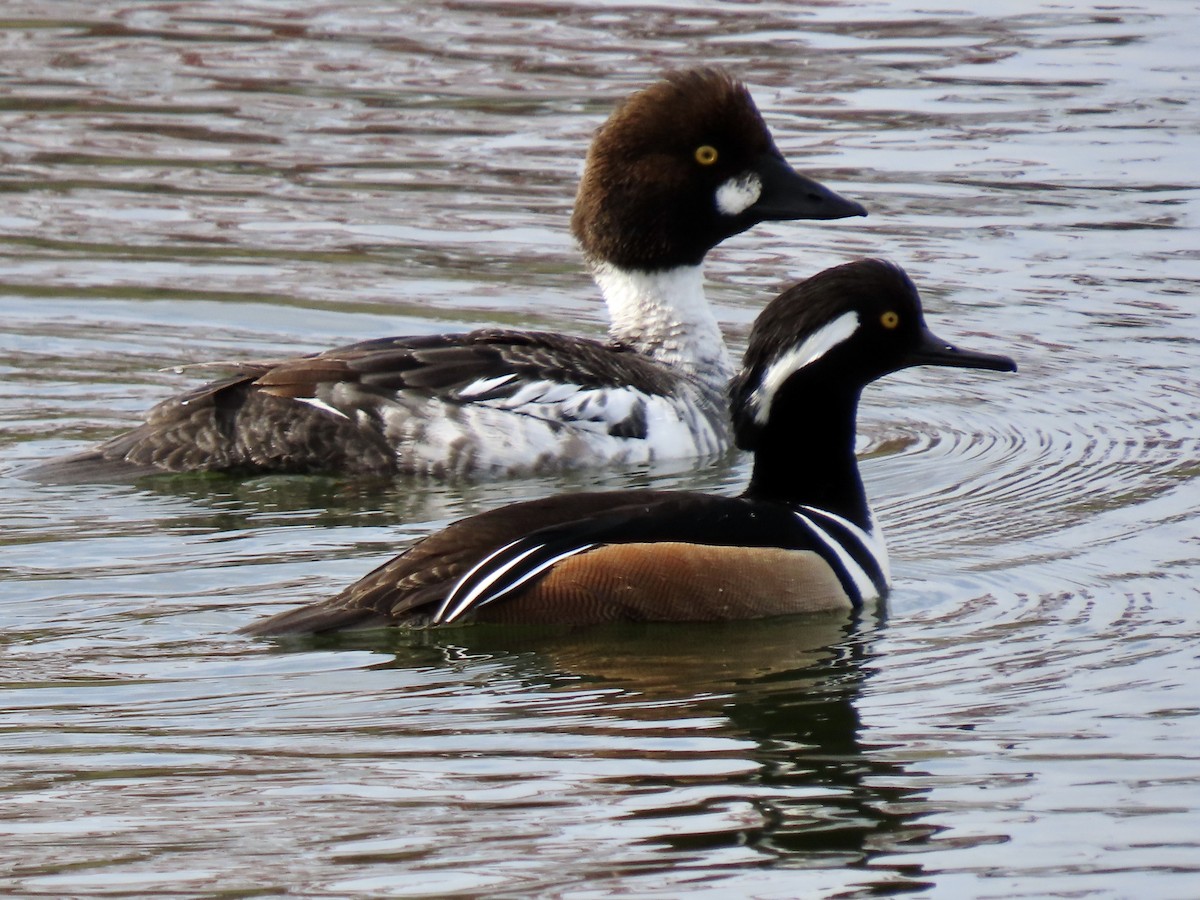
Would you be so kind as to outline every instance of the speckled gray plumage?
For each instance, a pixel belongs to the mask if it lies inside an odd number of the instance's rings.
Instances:
[[[654,360],[606,343],[555,334],[488,329],[463,335],[378,339],[295,360],[245,365],[243,374],[207,385],[153,407],[143,425],[82,454],[47,463],[34,473],[45,480],[67,480],[72,473],[86,473],[89,464],[113,471],[151,469],[173,472],[198,471],[381,474],[453,474],[455,448],[447,447],[446,472],[430,472],[428,465],[404,456],[403,439],[420,440],[428,419],[423,414],[431,403],[439,404],[443,415],[453,415],[456,408],[513,399],[530,382],[573,384],[581,389],[620,388],[651,397],[665,397],[680,387],[679,376]],[[720,396],[701,385],[688,385],[700,407],[709,410],[710,427],[725,432]],[[645,411],[634,404],[631,416],[607,428],[614,436],[630,439],[646,437]],[[511,375],[512,380],[463,396],[470,386]],[[314,397],[343,416],[293,399],[297,397]]]

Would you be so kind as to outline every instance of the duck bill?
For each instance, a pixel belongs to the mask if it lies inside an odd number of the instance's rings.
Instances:
[[[907,366],[929,365],[987,370],[1005,372],[1016,372],[1017,367],[1014,361],[1006,356],[961,349],[940,338],[926,328],[922,332],[920,345],[907,356],[905,362]]]
[[[752,170],[761,182],[760,197],[744,212],[760,221],[772,221],[802,219],[825,220],[867,215],[866,209],[859,203],[842,197],[819,183],[798,173],[781,156],[765,153],[756,162]]]

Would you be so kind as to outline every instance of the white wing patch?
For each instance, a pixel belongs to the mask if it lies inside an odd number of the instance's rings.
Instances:
[[[559,421],[600,434],[608,434],[610,429],[627,421],[640,403],[643,407],[667,399],[630,388],[588,388],[555,382],[540,381],[529,383],[510,397],[480,401],[484,404],[550,421]]]
[[[515,408],[523,406],[561,403],[570,399],[582,390],[578,385],[548,381],[533,381],[523,385],[513,396],[495,401],[496,404],[506,408]]]
[[[456,474],[518,475],[604,465],[644,464],[661,460],[718,455],[725,448],[724,412],[706,401],[690,384],[677,396],[647,395],[629,388],[566,390],[572,396],[561,402],[545,402],[560,395],[555,384],[552,390],[529,389],[527,397],[499,397],[459,404],[424,397],[418,405],[403,397],[380,408],[388,441],[401,448],[399,459],[401,471],[440,473],[441,478]],[[645,438],[641,439],[638,416],[644,415]]]
[[[606,389],[598,390],[580,391],[578,395],[563,405],[564,412],[574,420],[603,422],[607,425],[618,424],[627,420],[632,414],[639,400],[646,401],[654,398],[632,389]]]
[[[856,312],[847,312],[818,329],[797,346],[784,353],[769,366],[751,397],[751,402],[755,409],[754,420],[762,426],[768,421],[773,400],[778,391],[792,375],[821,358],[834,347],[850,338],[859,327],[859,318]]]

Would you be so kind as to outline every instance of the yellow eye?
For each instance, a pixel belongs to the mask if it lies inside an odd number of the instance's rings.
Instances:
[[[898,314],[894,311],[889,310],[883,313],[880,318],[881,325],[886,329],[891,330],[896,328],[899,324],[900,318]]]
[[[718,158],[718,151],[712,145],[703,145],[696,149],[694,156],[697,162],[704,166],[709,166],[714,164]]]

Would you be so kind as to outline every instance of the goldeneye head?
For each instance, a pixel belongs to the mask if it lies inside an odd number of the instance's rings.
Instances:
[[[783,158],[746,87],[723,71],[705,68],[668,74],[664,80],[626,99],[598,131],[590,148],[573,215],[572,229],[589,260],[628,270],[654,271],[699,264],[710,248],[764,220],[827,219],[866,215],[865,209],[793,170]]]
[[[736,442],[741,449],[754,450],[764,429],[771,423],[803,422],[805,409],[816,404],[844,403],[851,412],[863,387],[882,376],[911,366],[930,365],[1016,372],[1016,364],[1008,357],[960,349],[936,336],[925,324],[920,298],[913,283],[899,266],[880,260],[864,259],[826,270],[786,290],[765,307],[754,323],[741,371],[729,387]],[[808,435],[808,440],[821,440],[821,435]]]

